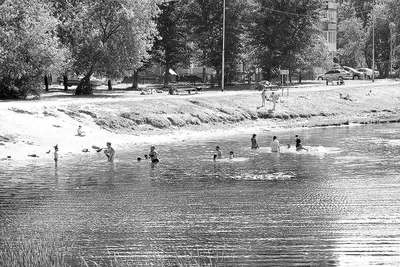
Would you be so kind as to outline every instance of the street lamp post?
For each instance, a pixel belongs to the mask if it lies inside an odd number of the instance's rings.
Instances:
[[[372,18],[372,33],[373,37],[372,44],[372,82],[374,82],[375,76],[375,29],[374,31],[375,25],[375,20],[374,9],[375,1],[373,1]]]
[[[392,22],[389,23],[390,31],[390,65],[389,78],[392,78],[392,74],[393,60],[393,40],[394,42],[393,37],[394,37],[393,34],[393,30],[395,26],[396,25]]]

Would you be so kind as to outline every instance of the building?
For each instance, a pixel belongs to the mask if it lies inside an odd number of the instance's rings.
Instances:
[[[322,31],[323,29],[325,39],[327,42],[328,47],[334,56],[336,55],[337,47],[337,17],[338,3],[334,0],[328,0],[330,1],[325,1],[325,9],[326,11],[322,25]]]

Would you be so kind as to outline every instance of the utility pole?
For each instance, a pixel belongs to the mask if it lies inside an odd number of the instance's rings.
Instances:
[[[372,46],[372,82],[374,82],[375,78],[375,16],[374,11],[375,1],[373,0],[372,13],[372,36],[373,34],[372,43],[373,41]]]
[[[221,85],[222,93],[224,90],[224,83],[225,61],[225,14],[225,0],[223,0],[223,36],[222,53],[222,65],[221,76],[222,82],[221,80]]]

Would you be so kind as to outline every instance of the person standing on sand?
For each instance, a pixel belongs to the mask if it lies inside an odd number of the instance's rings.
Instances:
[[[104,152],[107,157],[109,162],[114,162],[115,156],[115,150],[112,148],[111,143],[112,142],[108,142],[106,143],[107,147],[104,151]]]
[[[280,146],[279,141],[278,141],[276,136],[273,136],[273,139],[270,144],[271,148],[271,152],[280,152]]]
[[[83,136],[81,137],[85,136],[85,132],[82,130],[82,126],[80,125],[79,124],[77,131],[77,135],[79,136]]]
[[[54,154],[55,167],[59,166],[58,165],[58,156],[59,158],[58,151],[58,144],[53,148],[55,149]]]
[[[151,146],[149,156],[151,160],[152,163],[157,163],[159,162],[158,155],[157,151],[156,151],[154,146]]]
[[[252,138],[251,139],[251,148],[254,149],[258,149],[259,147],[259,146],[256,140],[256,134],[253,134]]]
[[[295,138],[296,146],[296,151],[304,150],[308,151],[308,149],[304,148],[301,143],[301,140],[298,135],[295,135],[296,140]]]

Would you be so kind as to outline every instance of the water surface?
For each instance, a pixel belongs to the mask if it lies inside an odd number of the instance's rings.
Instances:
[[[118,152],[115,164],[107,164],[103,154],[94,152],[74,158],[61,158],[57,169],[50,157],[29,161],[29,165],[12,161],[0,163],[0,222],[2,240],[34,231],[53,234],[61,241],[72,245],[71,253],[102,262],[117,256],[140,265],[153,261],[182,263],[212,261],[215,266],[329,266],[400,266],[400,260],[400,174],[400,140],[397,135],[400,125],[394,124],[316,129],[300,131],[258,133],[259,150],[250,150],[250,136],[241,135],[204,141],[190,141],[156,145],[162,162],[154,166],[148,161],[137,162],[135,157],[148,153],[148,146],[131,147]],[[297,152],[283,148],[281,153],[271,153],[268,146],[273,135],[277,135],[282,145],[294,142],[294,134],[299,134],[310,152]],[[225,159],[213,163],[212,158],[216,144],[222,148]],[[236,159],[227,159],[230,150],[235,151]]]

